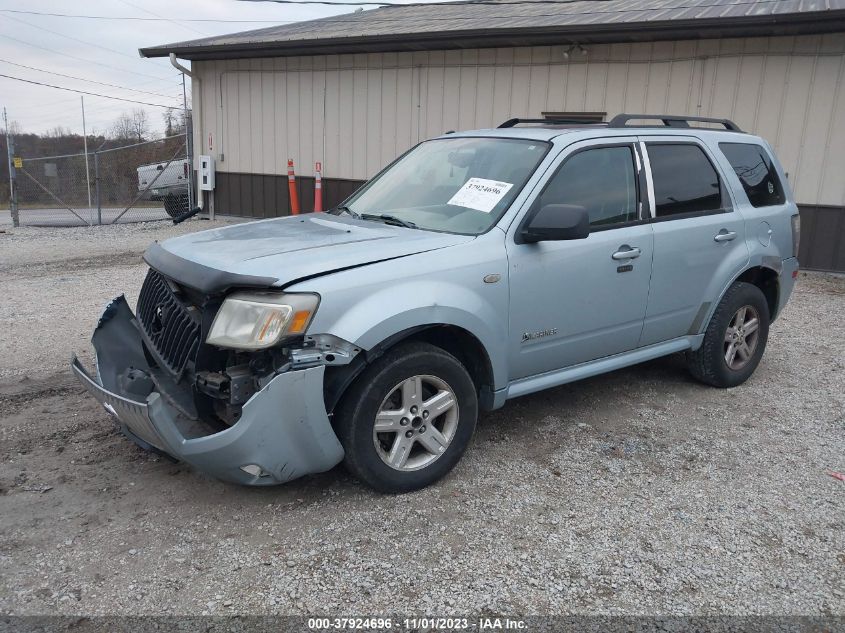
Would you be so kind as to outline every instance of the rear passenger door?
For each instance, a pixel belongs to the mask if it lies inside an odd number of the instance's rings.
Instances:
[[[649,296],[640,347],[698,332],[712,304],[717,301],[727,281],[744,269],[748,258],[744,221],[734,204],[724,176],[706,145],[694,137],[661,136],[640,138],[649,177],[651,206],[654,211],[653,221],[654,251]]]

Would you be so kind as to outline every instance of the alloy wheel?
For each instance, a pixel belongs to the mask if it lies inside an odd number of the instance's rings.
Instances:
[[[373,429],[373,438],[376,450],[383,462],[392,468],[402,471],[418,470],[427,467],[445,453],[456,433],[459,419],[458,401],[454,390],[442,379],[429,375],[415,375],[396,385],[383,400],[376,417]]]
[[[726,331],[724,341],[724,356],[726,364],[731,370],[738,371],[747,365],[754,355],[758,344],[760,319],[758,312],[753,306],[747,305],[738,309],[732,318]]]

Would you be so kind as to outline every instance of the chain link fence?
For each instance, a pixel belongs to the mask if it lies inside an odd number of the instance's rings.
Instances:
[[[99,148],[88,153],[45,157],[24,157],[22,167],[17,170],[17,195],[20,224],[32,226],[69,226],[140,222],[172,219],[192,209],[192,162],[182,135],[117,147]]]

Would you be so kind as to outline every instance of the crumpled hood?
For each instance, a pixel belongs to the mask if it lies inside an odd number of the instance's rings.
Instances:
[[[272,278],[274,286],[283,286],[297,280],[338,270],[466,243],[473,240],[473,236],[446,234],[386,225],[373,221],[356,220],[349,217],[314,213],[231,225],[172,238],[150,248],[144,257],[154,268],[165,250],[169,261],[176,262],[171,256],[184,260],[183,267],[198,264],[204,269],[224,273],[226,278],[245,276],[253,279]],[[173,273],[174,264],[165,273],[180,281],[180,275]],[[235,281],[226,285],[241,285]],[[242,285],[260,285],[247,282]]]

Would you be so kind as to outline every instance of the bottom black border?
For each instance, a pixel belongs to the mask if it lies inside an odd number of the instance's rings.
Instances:
[[[399,632],[470,631],[570,632],[605,633],[834,633],[845,632],[845,615],[817,616],[704,616],[697,617],[663,616],[514,616],[496,615],[462,616],[256,616],[21,616],[0,615],[0,633],[160,633],[172,631],[191,633],[281,633],[307,631],[395,631]]]

